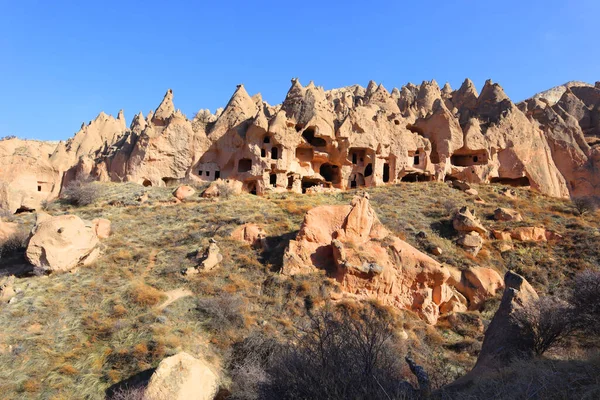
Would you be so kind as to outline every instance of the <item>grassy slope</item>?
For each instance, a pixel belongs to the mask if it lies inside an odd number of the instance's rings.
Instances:
[[[163,203],[171,197],[168,189],[150,188],[150,204],[139,206],[133,201],[143,189],[137,185],[102,184],[103,196],[95,205],[81,208],[63,208],[55,204],[50,213],[70,212],[87,219],[101,217],[111,219],[114,234],[102,242],[106,247],[104,254],[94,265],[69,273],[19,279],[16,287],[22,290],[13,304],[0,306],[0,391],[5,399],[42,398],[102,398],[107,387],[138,372],[154,367],[166,356],[181,350],[204,355],[219,366],[232,345],[253,330],[263,330],[272,335],[289,335],[302,314],[304,297],[319,301],[336,286],[317,271],[314,276],[285,279],[276,274],[287,240],[293,238],[307,210],[319,204],[348,204],[353,192],[330,195],[272,195],[268,198],[245,195],[216,202],[199,199],[176,205]],[[486,204],[474,204],[468,196],[441,183],[409,184],[370,189],[372,203],[384,225],[424,252],[435,245],[444,249],[439,261],[459,266],[472,265],[491,266],[502,272],[509,267],[525,275],[540,291],[550,291],[577,270],[600,264],[600,247],[597,238],[599,217],[595,214],[579,217],[568,202],[518,190],[518,199],[510,199],[497,193],[499,186],[477,187]],[[408,312],[404,312],[404,330],[410,335],[405,346],[432,369],[444,364],[444,372],[436,375],[440,381],[452,379],[471,368],[483,337],[477,324],[486,323],[493,314],[496,302],[490,301],[483,313],[468,313],[462,316],[459,323],[442,320],[436,329],[425,325]],[[565,237],[559,244],[517,244],[514,250],[500,254],[495,241],[489,240],[475,259],[454,245],[450,217],[453,209],[468,203],[489,227],[544,225]],[[203,249],[214,236],[225,258],[219,269],[187,279],[180,274],[181,270],[196,264],[191,257],[198,248]],[[256,222],[266,226],[272,250],[263,255],[229,238],[231,231],[244,222]],[[525,221],[517,223],[500,223],[485,219],[499,206],[514,208],[522,212]],[[157,306],[165,299],[164,292],[177,288],[188,288],[195,296],[180,299],[161,311]],[[32,215],[21,215],[16,219],[29,226],[33,223]],[[417,239],[416,234],[421,231],[427,232],[427,239]],[[119,200],[116,206],[107,205],[110,200]]]

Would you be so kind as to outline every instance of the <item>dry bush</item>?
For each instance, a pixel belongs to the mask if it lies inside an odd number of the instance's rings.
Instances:
[[[99,192],[97,187],[89,178],[79,178],[67,184],[63,189],[61,195],[61,199],[68,204],[76,206],[86,206],[95,202],[99,196]]]
[[[24,229],[19,229],[9,237],[3,241],[0,241],[0,260],[1,260],[17,253],[22,253],[25,251],[29,237],[29,232]]]
[[[567,361],[543,359],[525,360],[519,360],[505,367],[490,374],[479,377],[473,385],[462,387],[456,392],[446,391],[438,394],[438,398],[451,400],[474,400],[489,399],[502,400],[525,399],[554,400],[589,399],[600,399],[600,360],[597,358],[586,361]]]
[[[301,335],[277,353],[274,361],[268,369],[269,378],[262,388],[260,397],[266,399],[314,399],[318,398],[335,399],[404,398],[411,395],[414,389],[402,381],[402,357],[397,348],[392,345],[395,329],[395,322],[391,313],[386,309],[373,303],[368,303],[364,306],[356,304],[342,304],[336,307],[329,306],[309,315],[307,325],[300,328]]]
[[[514,317],[518,324],[524,335],[524,340],[530,341],[533,350],[536,354],[541,355],[551,348],[559,346],[565,342],[575,331],[574,310],[570,304],[556,297],[550,296],[544,296],[535,301],[531,302],[515,312]]]
[[[592,212],[596,210],[600,204],[600,199],[596,196],[583,196],[581,197],[576,197],[572,199],[572,203],[579,215],[583,215]]]
[[[223,199],[228,199],[234,195],[235,194],[235,190],[232,186],[227,184],[227,183],[222,182],[224,183],[218,183],[217,186],[219,194],[219,197]]]
[[[153,306],[159,303],[163,299],[164,295],[161,291],[146,284],[140,281],[139,281],[132,284],[130,291],[130,296],[134,302],[141,306]]]
[[[587,335],[592,335],[596,336],[600,335],[600,271],[587,270],[577,275],[573,281],[570,299],[573,307],[576,318],[576,324],[579,330],[583,331]]]
[[[110,397],[107,397],[107,400],[145,400],[144,391],[145,393],[145,388],[141,387],[135,387],[131,388],[125,388],[119,389],[113,393]]]
[[[233,328],[240,328],[244,326],[245,322],[246,309],[248,304],[247,300],[238,295],[233,295],[224,293],[218,296],[202,298],[198,300],[198,311],[207,317],[210,328],[216,331],[221,331]]]
[[[269,378],[266,369],[273,361],[276,354],[280,347],[280,344],[272,338],[260,333],[253,333],[240,342],[234,345],[231,357],[229,363],[230,376],[232,381],[230,398],[237,400],[255,400],[260,398],[260,388],[269,383]]]

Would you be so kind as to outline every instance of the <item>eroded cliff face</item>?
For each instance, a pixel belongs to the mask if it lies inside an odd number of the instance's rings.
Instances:
[[[270,191],[304,192],[314,186],[343,189],[395,183],[400,181],[461,180],[477,183],[499,182],[519,186],[526,186],[555,197],[600,195],[597,162],[600,156],[600,83],[593,85],[572,83],[560,90],[561,96],[556,102],[557,91],[552,91],[552,101],[538,96],[515,105],[499,85],[487,80],[480,94],[468,78],[458,90],[452,90],[447,83],[442,90],[435,81],[407,85],[391,92],[371,81],[366,89],[358,85],[326,91],[311,82],[305,87],[295,78],[283,104],[271,107],[258,95],[251,97],[240,84],[226,107],[213,114],[203,109],[191,120],[174,107],[172,90],[168,91],[157,109],[146,116],[138,113],[128,129],[122,112],[115,118],[102,113],[67,141],[52,145],[15,139],[0,141],[1,171],[0,207],[15,210],[22,207],[33,208],[42,201],[56,197],[63,186],[80,175],[108,181],[131,181],[148,186],[174,185],[183,180],[202,182],[223,178],[241,181],[245,191],[260,194]],[[28,148],[27,160],[19,149]],[[42,146],[53,148],[39,152]],[[27,179],[16,176],[31,175]]]

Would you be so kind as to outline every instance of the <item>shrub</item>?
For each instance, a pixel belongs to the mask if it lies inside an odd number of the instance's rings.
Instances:
[[[198,310],[209,318],[209,324],[213,330],[219,331],[231,328],[238,328],[243,327],[245,320],[244,316],[247,305],[247,301],[238,295],[231,295],[225,293],[216,297],[206,298],[202,298],[198,300]]]
[[[150,286],[142,282],[136,282],[131,286],[130,294],[134,302],[142,306],[153,306],[159,303],[164,296],[161,291]]]
[[[0,241],[0,259],[7,258],[12,255],[18,253],[22,253],[26,250],[27,243],[29,236],[29,232],[23,229],[19,229],[6,239],[4,241]]]
[[[595,196],[584,196],[580,197],[572,198],[572,202],[579,215],[583,215],[587,213],[595,211],[598,207],[600,203],[600,199]]]
[[[86,206],[92,204],[98,199],[99,195],[98,189],[90,179],[79,178],[67,184],[63,189],[61,195],[61,199],[67,203],[76,206]]]
[[[531,342],[532,349],[536,354],[541,355],[551,348],[559,346],[575,332],[575,325],[574,310],[570,304],[556,297],[550,296],[545,296],[524,306],[515,312],[514,316],[526,339]]]
[[[307,326],[300,328],[301,335],[278,352],[274,361],[268,370],[269,378],[262,388],[261,398],[270,399],[310,399],[314,398],[339,399],[395,398],[408,395],[413,389],[401,381],[401,356],[397,348],[392,345],[396,323],[391,315],[385,308],[369,302],[366,306],[342,304],[334,308],[329,306],[309,315]]]
[[[229,398],[239,400],[254,400],[260,398],[260,388],[269,383],[269,377],[265,369],[273,362],[275,356],[280,348],[280,344],[275,340],[260,333],[253,333],[240,342],[234,345],[229,365],[230,374],[232,382],[231,389],[232,394]]]
[[[574,280],[571,293],[570,300],[573,306],[576,319],[577,327],[586,334],[590,335],[600,335],[600,271],[587,270],[577,275]]]
[[[125,388],[121,388],[115,391],[111,396],[107,397],[107,400],[145,400],[144,391],[145,393],[145,388],[141,387],[127,387]]]

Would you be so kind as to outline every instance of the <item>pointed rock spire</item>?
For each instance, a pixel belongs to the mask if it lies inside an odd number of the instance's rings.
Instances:
[[[172,89],[168,89],[162,101],[154,113],[152,118],[152,122],[156,125],[165,125],[167,120],[175,113],[175,108],[173,102],[173,93]]]
[[[369,97],[374,93],[378,86],[375,81],[371,80],[368,84],[365,95],[367,97]]]
[[[463,109],[468,109],[470,110],[475,108],[477,104],[478,93],[472,81],[468,77],[462,84],[460,88],[452,93],[452,102],[455,107],[464,115]],[[465,123],[468,119],[464,121]]]
[[[487,101],[492,101],[490,102],[498,103],[508,98],[503,89],[499,84],[493,83],[491,79],[487,79],[479,97],[479,103]]]

